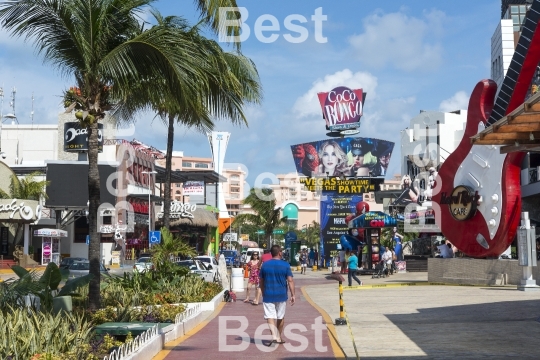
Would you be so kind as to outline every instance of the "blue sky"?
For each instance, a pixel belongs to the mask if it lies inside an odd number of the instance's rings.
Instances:
[[[251,36],[242,45],[242,52],[254,60],[260,74],[264,95],[262,106],[246,108],[250,128],[238,128],[224,122],[217,122],[216,130],[232,132],[225,162],[245,164],[249,172],[248,181],[252,186],[257,175],[264,172],[279,174],[295,170],[289,145],[325,139],[327,132],[315,94],[342,85],[367,91],[360,136],[379,138],[396,142],[396,150],[390,164],[389,174],[400,173],[399,133],[420,110],[454,110],[467,107],[468,97],[476,82],[490,76],[490,39],[500,19],[500,0],[378,1],[355,1],[289,0],[258,1],[236,0],[250,12],[246,23],[251,27]],[[4,87],[4,115],[9,109],[9,92],[14,85],[17,89],[16,111],[20,123],[30,124],[31,97],[34,92],[34,124],[56,123],[62,91],[70,86],[70,79],[63,78],[36,55],[31,45],[10,37],[0,28],[0,86]],[[140,114],[135,121],[135,138],[158,148],[165,148],[166,128],[158,121],[152,122],[153,114]],[[177,126],[174,148],[189,156],[211,156],[208,141],[204,135]],[[273,15],[280,23],[279,39],[272,43],[261,43],[254,34],[254,24],[260,15]],[[286,41],[282,35],[290,32],[283,27],[284,19],[291,14],[300,14],[309,20],[305,25],[309,35],[305,42],[296,44]],[[191,1],[161,0],[154,4],[164,15],[182,15],[193,22],[198,18]],[[319,7],[328,20],[322,23],[322,35],[328,39],[326,43],[316,42],[311,17]]]

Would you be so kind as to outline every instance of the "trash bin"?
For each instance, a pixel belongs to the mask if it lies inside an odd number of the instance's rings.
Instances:
[[[244,276],[243,269],[241,268],[232,268],[232,284],[231,282],[232,291],[237,292],[243,292],[244,290]]]

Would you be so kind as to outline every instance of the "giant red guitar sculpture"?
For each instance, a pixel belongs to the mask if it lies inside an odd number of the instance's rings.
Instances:
[[[437,182],[432,200],[440,206],[440,216],[437,224],[446,238],[465,254],[477,257],[497,257],[512,243],[519,224],[521,207],[520,168],[525,153],[518,152],[507,154],[500,154],[500,146],[471,145],[470,138],[512,111],[524,102],[533,77],[540,60],[540,0],[535,0],[527,14],[516,50],[495,104],[496,84],[491,80],[483,80],[477,84],[470,98],[465,133],[457,149],[446,159],[438,173]]]

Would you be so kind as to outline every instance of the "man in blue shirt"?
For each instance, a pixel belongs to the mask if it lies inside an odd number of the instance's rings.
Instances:
[[[273,245],[271,249],[272,259],[263,263],[259,275],[259,283],[263,298],[264,316],[269,326],[273,339],[267,346],[274,344],[281,344],[285,343],[281,336],[284,326],[284,319],[287,299],[287,287],[290,291],[291,297],[290,301],[293,306],[295,302],[295,291],[293,277],[289,264],[282,260],[282,251],[279,245]]]
[[[348,259],[348,286],[352,286],[352,278],[360,285],[362,285],[362,282],[360,281],[356,275],[356,272],[358,268],[358,259],[356,255],[356,251],[354,249]]]

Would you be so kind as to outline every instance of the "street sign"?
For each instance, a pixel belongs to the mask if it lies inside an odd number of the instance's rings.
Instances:
[[[275,230],[274,229],[273,234],[284,234],[284,230],[281,230],[277,229],[279,230]]]
[[[227,242],[233,241],[237,241],[237,233],[227,233],[223,234],[223,241],[229,241]]]
[[[258,234],[262,235],[266,233],[265,232],[264,230],[258,230],[257,233]]]
[[[159,244],[161,240],[161,232],[159,231],[150,231],[150,243],[153,244]]]
[[[86,245],[89,245],[90,241],[90,235],[86,235]]]

